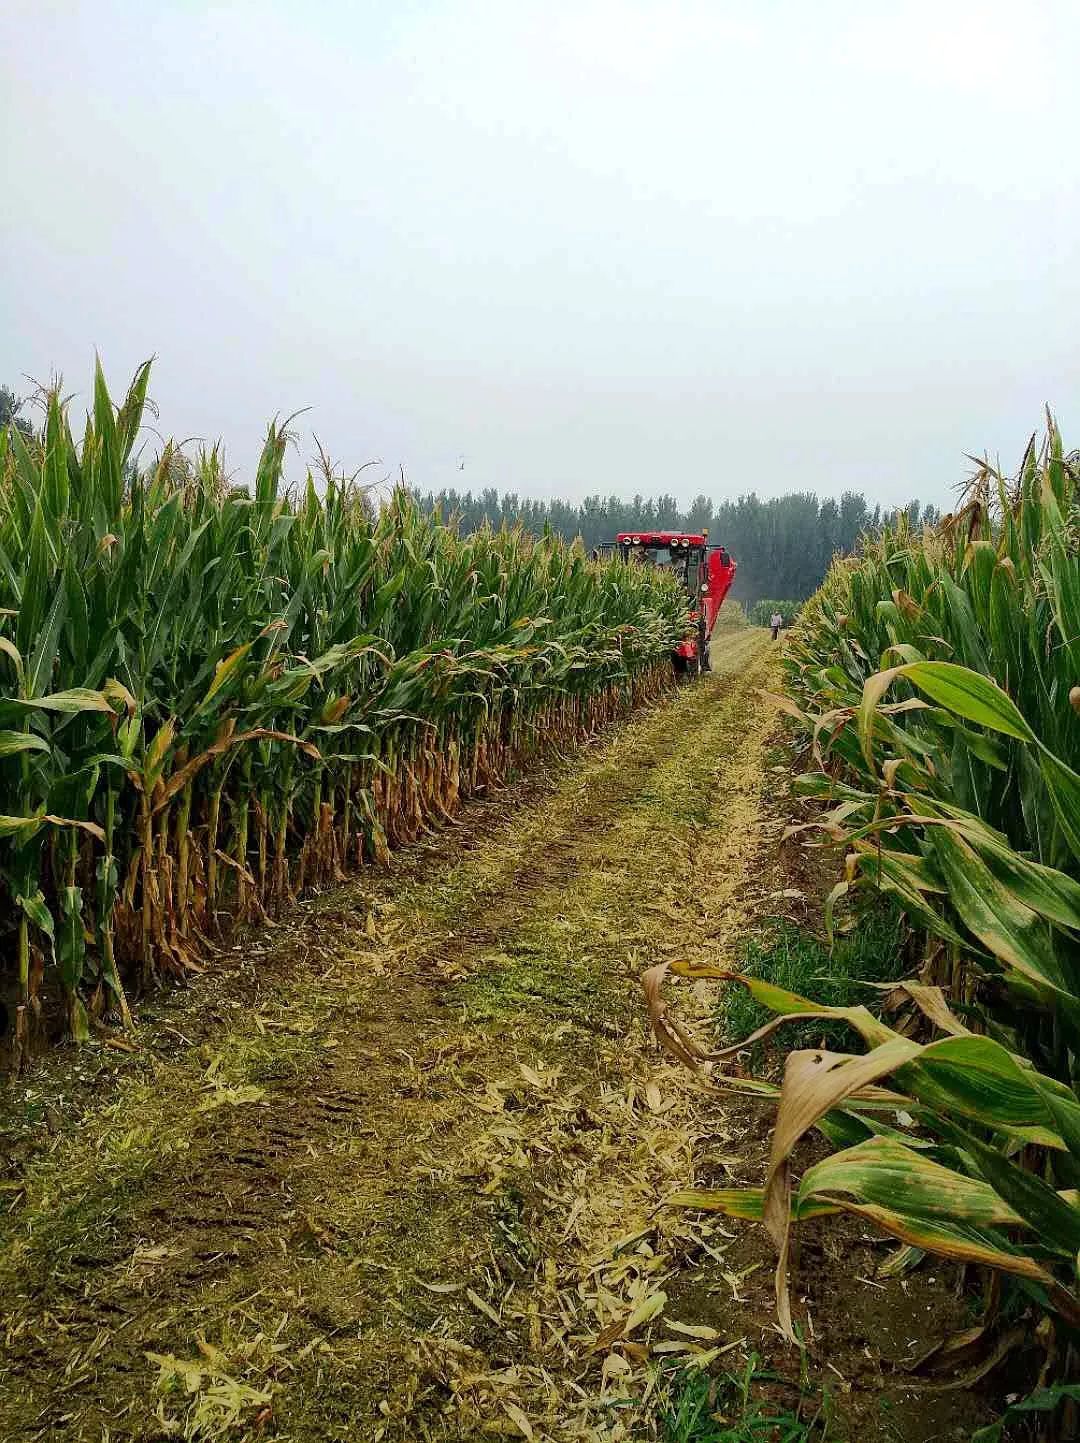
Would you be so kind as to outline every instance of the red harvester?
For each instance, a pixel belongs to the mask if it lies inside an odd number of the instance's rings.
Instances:
[[[607,543],[599,549],[601,553],[615,553],[625,561],[668,569],[678,578],[687,592],[691,604],[690,619],[695,631],[676,646],[673,661],[678,670],[697,673],[709,669],[709,642],[716,624],[722,603],[735,577],[736,564],[723,546],[708,544],[707,532],[637,531],[618,534],[614,543]]]

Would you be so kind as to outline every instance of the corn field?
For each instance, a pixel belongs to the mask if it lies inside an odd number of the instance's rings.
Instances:
[[[189,460],[170,442],[148,468],[133,464],[151,369],[146,363],[117,408],[97,367],[93,410],[77,443],[58,389],[48,395],[42,433],[0,430],[0,847],[12,929],[0,996],[9,998],[16,1060],[26,1053],[50,995],[62,998],[67,1025],[77,1039],[99,1020],[129,1021],[125,988],[209,965],[227,923],[258,919],[306,888],[333,880],[450,818],[462,798],[494,785],[539,751],[571,743],[672,684],[669,650],[686,629],[686,600],[672,581],[647,569],[591,564],[580,550],[506,530],[462,538],[397,493],[377,516],[358,485],[331,472],[289,494],[281,479],[289,433],[271,424],[251,491],[229,485],[216,449]]]
[[[825,909],[829,932],[861,892],[889,891],[929,939],[924,967],[892,997],[889,1026],[865,1006],[834,1008],[716,968],[674,964],[683,975],[716,976],[748,989],[776,1015],[761,1031],[772,1034],[789,1017],[825,1017],[847,1022],[864,1050],[791,1052],[780,1090],[757,1082],[755,1090],[779,1094],[770,1165],[763,1189],[689,1194],[682,1200],[738,1216],[763,1218],[779,1247],[778,1294],[782,1326],[794,1337],[787,1278],[794,1224],[824,1213],[851,1212],[904,1244],[894,1266],[908,1267],[926,1252],[987,1267],[1011,1282],[1070,1339],[1080,1323],[1080,768],[1080,469],[1052,422],[1040,450],[1033,441],[1014,480],[983,465],[959,510],[931,530],[900,525],[865,543],[859,556],[836,561],[822,588],[803,610],[787,648],[787,695],[775,699],[802,730],[813,762],[796,787],[821,805],[801,840],[838,850],[844,868]],[[660,968],[648,980],[657,1027],[685,1062],[722,1061],[725,1053],[706,1053],[663,1012]],[[792,1150],[815,1127],[836,1150],[794,1180]],[[982,1321],[995,1324],[1004,1295],[995,1284]],[[1059,1384],[1042,1399],[1047,1407],[1080,1390]]]

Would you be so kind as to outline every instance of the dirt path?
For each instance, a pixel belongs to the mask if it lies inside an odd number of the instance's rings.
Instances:
[[[91,1077],[80,1093],[55,1065],[14,1095],[7,1126],[8,1172],[0,1171],[0,1439],[120,1439],[250,1437],[308,1440],[628,1439],[651,1436],[643,1321],[671,1276],[724,1243],[686,1215],[652,1214],[659,1197],[690,1178],[694,1095],[677,1070],[661,1063],[645,1029],[637,977],[658,956],[722,951],[737,930],[755,847],[765,739],[774,721],[753,690],[769,681],[770,654],[758,631],[732,632],[716,646],[717,672],[537,782],[474,809],[452,836],[397,861],[389,877],[365,879],[297,908],[284,925],[252,935],[228,979],[207,975],[134,1037],[135,1051],[108,1050],[78,1064]],[[656,1322],[671,1346],[694,1346]]]

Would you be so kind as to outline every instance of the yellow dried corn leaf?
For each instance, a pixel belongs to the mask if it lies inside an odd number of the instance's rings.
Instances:
[[[471,1303],[498,1327],[502,1328],[502,1321],[499,1315],[491,1305],[471,1288],[466,1288],[466,1296]]]
[[[531,1440],[535,1437],[534,1431],[526,1415],[518,1405],[508,1400],[502,1400],[502,1406],[509,1417],[526,1439]]]
[[[663,1291],[659,1290],[646,1296],[633,1310],[627,1319],[623,1331],[623,1336],[628,1336],[639,1327],[651,1321],[661,1313],[666,1305],[667,1295]]]
[[[671,1319],[665,1319],[665,1326],[670,1330],[689,1337],[706,1341],[713,1341],[722,1336],[717,1329],[708,1325],[690,1325]]]

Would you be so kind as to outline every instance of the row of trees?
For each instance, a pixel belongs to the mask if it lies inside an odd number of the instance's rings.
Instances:
[[[624,499],[594,495],[577,504],[559,500],[539,501],[489,488],[477,492],[450,490],[415,494],[424,512],[438,512],[447,520],[455,517],[466,535],[483,527],[521,524],[528,533],[541,535],[547,527],[569,542],[579,537],[588,550],[622,531],[641,529],[708,530],[712,540],[725,545],[740,565],[731,596],[749,605],[762,598],[785,597],[803,601],[817,589],[835,553],[852,551],[862,533],[876,534],[899,513],[869,504],[863,494],[848,490],[837,500],[802,491],[765,499],[752,492],[716,503],[700,494],[685,508],[672,494]],[[10,421],[26,434],[32,433],[24,403],[10,387],[0,386],[0,427]],[[938,520],[937,508],[913,500],[902,510],[915,525]]]
[[[0,385],[0,429],[10,424],[14,425],[22,434],[28,436],[32,434],[32,428],[29,421],[22,413],[26,403],[9,387],[5,385]]]
[[[587,548],[612,539],[618,532],[639,529],[708,530],[711,540],[726,546],[740,565],[732,595],[750,604],[761,597],[786,596],[802,601],[818,587],[834,554],[852,550],[862,533],[877,533],[897,512],[870,505],[862,493],[847,491],[837,500],[802,491],[764,500],[753,492],[717,503],[701,494],[686,509],[672,495],[627,500],[592,495],[579,504],[559,500],[539,501],[489,488],[479,492],[447,490],[417,494],[423,510],[440,512],[445,519],[456,517],[464,533],[486,525],[520,524],[528,531],[541,534],[546,526],[569,541],[579,536]],[[914,524],[938,520],[937,508],[913,500],[903,510]]]

